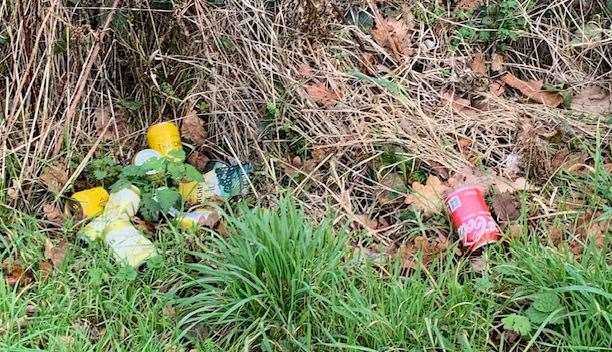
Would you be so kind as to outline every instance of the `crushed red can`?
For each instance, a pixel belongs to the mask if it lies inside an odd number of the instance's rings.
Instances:
[[[498,241],[501,237],[501,235],[497,224],[493,218],[489,209],[486,203],[482,189],[478,186],[466,185],[455,189],[447,194],[446,199],[446,205],[451,216],[452,225],[458,233],[460,239],[463,246],[473,251],[487,244]]]

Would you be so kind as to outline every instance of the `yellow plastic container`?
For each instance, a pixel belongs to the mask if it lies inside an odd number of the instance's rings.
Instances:
[[[149,147],[154,150],[165,156],[167,156],[169,152],[173,150],[182,149],[180,134],[177,125],[171,122],[162,122],[149,127],[146,134],[147,142]]]
[[[95,187],[74,193],[71,197],[71,202],[66,203],[66,212],[80,212],[83,218],[92,218],[101,214],[109,198],[109,193],[102,187]]]

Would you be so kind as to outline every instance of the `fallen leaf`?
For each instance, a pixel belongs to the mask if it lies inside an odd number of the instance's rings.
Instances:
[[[139,230],[140,230],[147,233],[154,234],[156,233],[156,224],[144,220],[136,216],[135,216],[131,219],[133,223]]]
[[[66,170],[67,168],[65,164],[61,162],[55,162],[44,168],[40,177],[40,181],[47,187],[47,189],[56,194],[60,192],[63,187],[67,182],[69,177]]]
[[[593,238],[595,245],[599,248],[604,248],[606,236],[612,227],[612,219],[602,220],[598,219],[602,214],[599,212],[588,211],[577,222],[576,233],[582,241],[581,242],[586,242],[589,238]],[[582,245],[578,243],[577,244],[582,250]]]
[[[491,68],[492,71],[495,72],[503,71],[504,69],[505,64],[505,60],[504,56],[496,53],[492,55]]]
[[[477,53],[474,57],[470,65],[472,71],[478,76],[484,77],[487,76],[487,69],[484,56],[482,53]]]
[[[318,103],[327,108],[334,106],[338,101],[341,97],[341,95],[330,89],[323,83],[316,83],[314,84],[306,85],[306,91],[312,100]]]
[[[197,150],[195,150],[187,157],[187,162],[196,168],[201,171],[205,169],[210,160],[204,153]]]
[[[506,192],[510,193],[514,193],[518,191],[525,191],[530,192],[539,190],[539,188],[534,186],[530,185],[526,179],[522,177],[520,177],[513,181],[511,181],[503,177],[495,176],[492,182],[497,192],[501,194]]]
[[[43,213],[46,219],[53,223],[58,224],[59,224],[63,223],[64,217],[64,215],[62,211],[56,206],[50,203],[45,203],[42,208]]]
[[[376,27],[371,32],[374,40],[382,47],[390,51],[391,54],[396,61],[401,62],[405,56],[408,56],[412,54],[412,50],[410,41],[409,32],[411,29],[408,24],[397,20],[388,20],[379,15],[375,16]]]
[[[517,199],[510,193],[507,192],[503,193],[494,195],[492,201],[492,207],[496,216],[498,221],[510,221],[515,220],[519,217],[520,213],[518,208],[519,204]]]
[[[417,182],[413,182],[412,187],[413,192],[406,197],[405,202],[413,207],[422,211],[424,216],[429,216],[444,209],[443,197],[448,188],[447,186],[442,183],[438,177],[429,175],[425,185]]]
[[[484,1],[485,0],[461,0],[457,3],[456,8],[456,10],[460,10],[467,11],[473,10],[479,7]]]
[[[460,112],[475,111],[471,104],[470,100],[458,97],[453,92],[446,92],[442,93],[442,99],[450,103],[454,111]]]
[[[207,137],[207,133],[204,127],[203,121],[198,117],[196,111],[192,108],[185,116],[182,121],[181,130],[181,136],[191,141],[197,145],[201,145],[204,144]]]
[[[450,241],[445,235],[438,234],[437,238],[433,239],[430,239],[424,236],[417,236],[411,241],[401,245],[397,252],[401,259],[403,269],[408,270],[416,268],[416,261],[417,255],[421,254],[421,263],[426,266],[438,255],[445,252],[450,246]]]
[[[376,219],[372,219],[372,218],[365,214],[359,214],[354,216],[355,222],[353,226],[355,228],[360,228],[358,227],[364,228],[368,230],[375,230],[379,227],[379,223]]]
[[[496,80],[491,83],[490,87],[490,93],[494,96],[498,97],[502,96],[505,92],[506,88],[504,83],[498,80]]]
[[[510,73],[506,73],[500,78],[505,84],[518,90],[525,96],[538,103],[551,107],[556,107],[563,103],[563,98],[560,94],[552,92],[542,91],[540,82],[536,81],[527,82],[520,79]]]
[[[571,104],[571,109],[574,110],[587,113],[600,114],[607,114],[612,113],[612,94],[597,86],[588,86],[584,88],[577,94],[573,96]]]
[[[314,71],[312,67],[310,65],[303,63],[298,66],[298,74],[303,77],[306,78],[310,78],[314,77]]]
[[[44,249],[44,257],[50,261],[52,265],[56,268],[62,263],[65,258],[67,246],[68,245],[66,241],[62,240],[55,246],[49,238],[45,238]]]
[[[215,229],[218,234],[224,237],[228,237],[230,234],[230,229],[228,225],[226,220],[222,220],[218,222],[216,229]]]
[[[6,281],[8,285],[13,286],[20,284],[25,285],[29,284],[32,280],[32,276],[29,270],[24,269],[23,265],[17,260],[12,259],[8,258],[2,262],[2,268],[4,272],[4,276]]]
[[[548,236],[550,240],[553,245],[557,246],[562,243],[563,237],[563,232],[561,228],[557,226],[552,226],[548,228]]]
[[[429,164],[432,171],[434,173],[438,176],[443,179],[448,179],[449,175],[449,169],[442,164],[436,161],[431,160],[433,161],[426,162]]]

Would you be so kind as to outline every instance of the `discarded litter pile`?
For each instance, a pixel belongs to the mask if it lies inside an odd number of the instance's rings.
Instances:
[[[89,241],[102,241],[107,244],[116,259],[135,268],[157,254],[154,244],[131,222],[138,211],[147,219],[156,221],[162,218],[171,219],[177,227],[184,230],[201,226],[211,226],[219,220],[217,212],[210,205],[218,201],[245,194],[248,189],[248,175],[254,170],[249,162],[231,166],[219,161],[210,162],[207,168],[211,169],[203,175],[194,166],[184,163],[185,157],[177,125],[170,122],[164,122],[149,127],[147,134],[147,141],[149,148],[138,152],[134,158],[134,164],[123,167],[120,179],[112,186],[110,194],[102,186],[74,193],[66,206],[66,211],[79,211],[83,218],[92,220],[78,232],[80,237]],[[183,211],[188,207],[194,207],[188,211]]]

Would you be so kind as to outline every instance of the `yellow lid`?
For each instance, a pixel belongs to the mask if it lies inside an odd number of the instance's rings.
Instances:
[[[91,218],[100,215],[103,211],[106,204],[109,198],[109,193],[102,187],[96,187],[74,193],[71,197],[71,199],[77,202],[80,206],[84,218]]]
[[[161,123],[155,124],[149,127],[146,134],[147,142],[150,148],[166,156],[171,150],[182,149],[180,134],[177,125],[171,122],[163,122]]]

